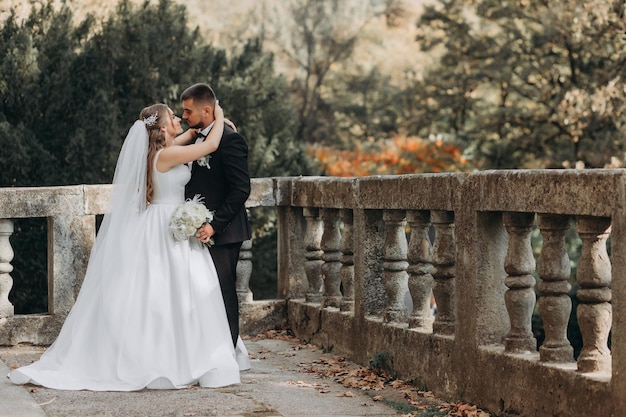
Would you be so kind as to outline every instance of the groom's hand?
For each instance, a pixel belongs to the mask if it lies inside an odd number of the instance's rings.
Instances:
[[[215,232],[213,228],[209,223],[205,223],[204,225],[200,227],[197,231],[196,236],[202,243],[208,243],[211,238],[215,233]]]

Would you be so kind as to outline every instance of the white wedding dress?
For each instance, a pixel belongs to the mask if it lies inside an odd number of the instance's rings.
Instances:
[[[76,302],[67,318],[57,339],[36,363],[10,371],[10,380],[17,384],[32,383],[55,389],[106,391],[129,391],[147,388],[162,389],[181,388],[197,384],[203,387],[217,387],[240,383],[240,371],[249,368],[248,355],[240,338],[237,353],[233,347],[217,275],[210,255],[195,238],[176,243],[168,230],[170,216],[175,207],[184,201],[184,187],[191,175],[185,164],[164,173],[153,170],[154,197],[152,203],[133,218],[128,227],[132,227],[133,235],[113,240],[107,253],[106,242],[100,245],[100,251],[117,259],[107,259],[93,252],[84,282]]]

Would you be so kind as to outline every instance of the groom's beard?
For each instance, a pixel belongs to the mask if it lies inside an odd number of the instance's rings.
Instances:
[[[190,129],[201,129],[203,126],[202,122],[192,125],[187,122],[187,126],[188,125]]]

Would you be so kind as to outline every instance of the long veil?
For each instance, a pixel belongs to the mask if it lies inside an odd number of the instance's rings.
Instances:
[[[123,144],[117,163],[113,180],[113,189],[108,209],[100,228],[94,249],[96,252],[111,239],[117,240],[124,235],[127,235],[132,226],[136,221],[136,216],[140,215],[146,208],[146,185],[148,142],[148,133],[143,121],[138,120],[133,124]]]
[[[126,137],[119,155],[113,180],[113,187],[109,204],[91,252],[85,277],[77,299],[61,330],[61,334],[78,332],[83,323],[75,318],[98,305],[103,306],[112,315],[122,314],[126,304],[133,301],[126,299],[123,289],[145,265],[146,260],[141,251],[140,240],[145,231],[146,187],[148,140],[148,133],[143,121],[139,120],[133,124]],[[72,337],[58,337],[54,345],[71,343]],[[105,348],[105,342],[93,349]],[[59,351],[69,350],[69,346],[65,345]]]
[[[148,141],[148,133],[143,121],[138,120],[131,127],[123,143],[118,159],[112,183],[113,187],[109,203],[91,252],[85,278],[78,297],[68,321],[79,304],[96,302],[95,297],[106,297],[108,292],[119,286],[119,280],[127,280],[133,277],[133,272],[136,271],[141,260],[138,251],[138,242],[144,230],[142,220],[146,207],[146,188]],[[102,301],[115,305],[123,300],[111,299]],[[103,292],[97,288],[103,289],[103,281],[107,281]]]
[[[112,183],[113,187],[108,207],[98,233],[91,253],[87,270],[79,298],[102,284],[100,281],[105,280],[109,281],[106,286],[112,290],[117,286],[116,281],[131,279],[139,264],[143,261],[139,255],[139,239],[144,232],[142,219],[146,208],[146,188],[148,141],[148,133],[143,121],[137,120],[130,129],[125,139],[119,155]],[[122,300],[108,300],[107,302],[114,304]],[[99,291],[98,295],[106,295],[107,291]]]

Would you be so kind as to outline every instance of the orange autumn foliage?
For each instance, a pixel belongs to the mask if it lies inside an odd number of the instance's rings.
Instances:
[[[308,149],[309,155],[317,160],[322,167],[325,174],[330,176],[353,177],[375,175],[408,174],[429,172],[433,173],[455,171],[467,171],[472,169],[459,148],[451,144],[446,144],[440,140],[430,141],[415,137],[396,136],[391,139],[365,145],[357,144],[353,150],[338,150],[328,146],[315,146]]]

